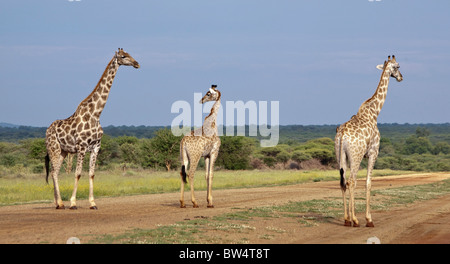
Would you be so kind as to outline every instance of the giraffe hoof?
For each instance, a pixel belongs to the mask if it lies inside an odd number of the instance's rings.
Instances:
[[[199,207],[196,203],[195,205],[194,203],[193,208],[199,208]]]
[[[366,225],[366,227],[374,227],[374,226],[373,222],[367,222]]]
[[[75,210],[79,209],[76,207],[78,206],[72,206],[68,209]]]
[[[208,205],[207,208],[214,208],[214,205]]]
[[[95,206],[90,206],[90,209],[94,210],[98,210],[99,209]]]
[[[353,227],[360,227],[360,225],[359,224],[354,222],[353,225]]]
[[[345,220],[344,225],[345,226],[351,226],[351,224],[352,226],[351,221]]]
[[[65,209],[65,206],[63,205],[59,206],[61,205],[57,205],[56,208],[57,209]]]
[[[186,208],[186,206],[184,205],[180,205],[180,208]]]

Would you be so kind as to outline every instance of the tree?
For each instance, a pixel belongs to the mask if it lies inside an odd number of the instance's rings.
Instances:
[[[20,142],[24,145],[25,145],[28,150],[28,155],[30,158],[42,161],[44,158],[47,152],[45,143],[45,139],[27,139],[29,140],[24,140]]]
[[[437,142],[432,150],[432,153],[436,155],[440,153],[445,154],[450,154],[450,145],[446,142]]]
[[[149,141],[150,144],[142,147],[147,152],[144,152],[144,162],[145,166],[150,166],[155,165],[159,166],[164,167],[169,171],[174,167],[178,166],[180,159],[179,146],[182,136],[174,136],[171,130],[167,128],[157,130],[156,136]]]
[[[420,127],[420,126],[416,128],[416,137],[427,137],[431,134],[429,130],[426,128]]]
[[[102,139],[101,140],[101,146],[97,159],[98,164],[103,166],[109,164],[114,159],[119,157],[119,145],[116,140],[111,137],[108,135],[103,135]]]
[[[226,136],[221,136],[221,144],[218,157],[216,161],[216,165],[231,170],[241,170],[246,169],[250,166],[250,162],[251,154],[253,151],[255,143],[255,139],[248,138],[241,136],[232,136],[234,137]]]
[[[431,143],[428,138],[422,137],[417,137],[413,135],[406,139],[405,144],[403,148],[403,153],[407,155],[410,155],[415,153],[422,154],[427,153],[431,151],[432,147]]]
[[[120,151],[120,156],[123,162],[128,163],[140,164],[139,163],[139,149],[137,144],[128,143],[124,143],[119,147]]]

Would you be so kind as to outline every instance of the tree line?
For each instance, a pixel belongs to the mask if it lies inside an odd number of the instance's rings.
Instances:
[[[287,126],[285,130],[280,132],[281,137],[280,142],[277,146],[264,148],[259,145],[258,137],[238,136],[222,136],[220,152],[215,165],[217,169],[237,170],[254,169],[327,169],[336,168],[336,163],[334,149],[334,133],[329,130],[334,126]],[[424,171],[450,171],[450,134],[444,126],[435,127],[431,126],[416,126],[412,129],[403,125],[395,133],[395,126],[386,126],[381,139],[379,156],[375,165],[375,169],[390,169]],[[134,168],[174,171],[180,169],[179,146],[182,137],[174,136],[169,128],[160,127],[153,130],[151,136],[139,137],[127,135],[113,136],[106,133],[103,137],[101,149],[97,159],[98,169],[105,170],[119,167],[123,169]],[[15,142],[0,142],[0,177],[11,174],[18,175],[29,173],[42,173],[44,169],[44,159],[46,152],[44,137],[22,139]],[[65,169],[71,169],[77,161],[73,156],[65,164]],[[204,167],[203,158],[198,165]],[[362,167],[366,167],[366,161],[362,161]],[[298,134],[298,130],[303,130],[303,135]],[[116,129],[117,134],[123,128]],[[88,165],[85,161],[86,170]]]

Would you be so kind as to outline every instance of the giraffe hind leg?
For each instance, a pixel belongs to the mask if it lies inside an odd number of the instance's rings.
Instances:
[[[77,209],[76,202],[76,196],[79,179],[80,179],[82,171],[82,167],[85,154],[85,152],[79,152],[77,156],[77,163],[75,173],[75,178],[73,191],[72,195],[70,199],[71,205],[69,209],[75,210]]]
[[[54,196],[56,207],[56,209],[65,209],[65,207],[62,200],[59,187],[58,175],[62,164],[67,153],[65,152],[60,151],[56,153],[49,153],[49,159],[50,161],[52,166],[51,173],[53,181],[54,189]]]
[[[199,161],[201,157],[200,155],[197,156],[192,158],[192,163],[190,164],[189,173],[189,180],[191,192],[191,199],[194,208],[198,208],[199,207],[197,202],[196,201],[194,193],[194,175]]]
[[[180,199],[180,208],[186,208],[186,206],[184,202],[184,191],[185,185],[187,182],[186,178],[187,178],[186,170],[189,163],[189,159],[186,152],[185,153],[185,149],[182,149],[182,154],[181,152],[182,158],[182,166],[180,174],[181,180]]]
[[[340,169],[341,180],[340,182],[342,194],[343,195],[344,213],[344,226],[350,226],[352,225],[350,219],[347,205],[346,192],[347,187],[347,183],[345,180],[345,172],[343,168]]]

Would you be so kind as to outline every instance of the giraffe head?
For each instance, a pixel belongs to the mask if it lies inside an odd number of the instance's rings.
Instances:
[[[140,66],[138,62],[130,55],[126,52],[122,50],[124,49],[119,48],[118,53],[116,50],[115,55],[116,60],[117,58],[117,62],[119,65],[132,66],[135,68],[139,68]]]
[[[401,74],[399,70],[400,66],[398,62],[397,63],[394,55],[392,55],[392,60],[390,55],[389,57],[388,55],[388,60],[382,65],[378,65],[377,68],[381,70],[385,69],[390,72],[390,76],[394,78],[399,82],[403,80],[402,74]]]
[[[201,105],[202,104],[206,102],[213,101],[218,101],[221,95],[220,91],[216,89],[217,85],[212,85],[208,92],[205,95],[200,101]]]

